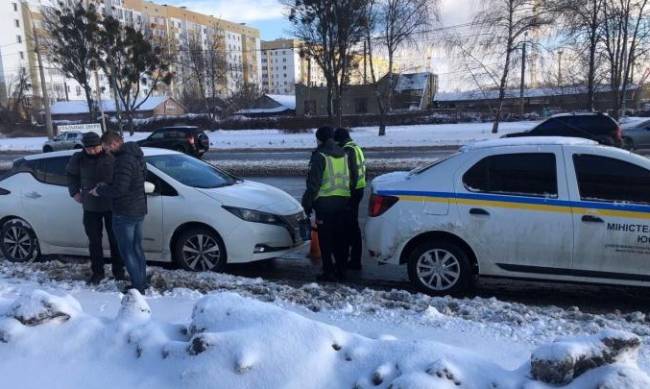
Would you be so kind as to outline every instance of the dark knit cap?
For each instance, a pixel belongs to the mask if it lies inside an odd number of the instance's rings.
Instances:
[[[87,132],[89,133],[84,133],[82,137],[82,143],[84,147],[93,147],[98,146],[101,144],[101,140],[100,136],[96,133],[92,132]]]
[[[335,141],[339,143],[347,141],[351,139],[350,134],[348,129],[342,128],[337,128],[334,132],[333,136]]]
[[[319,141],[324,142],[328,140],[333,138],[333,132],[334,132],[332,128],[327,126],[325,126],[317,129],[316,133],[316,137]]]

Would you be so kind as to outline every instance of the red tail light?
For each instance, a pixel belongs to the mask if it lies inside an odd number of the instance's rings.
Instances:
[[[384,196],[376,194],[372,194],[369,201],[369,217],[377,217],[383,214],[398,202],[399,198],[394,196]]]

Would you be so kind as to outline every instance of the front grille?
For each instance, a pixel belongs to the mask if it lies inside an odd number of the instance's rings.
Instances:
[[[304,241],[310,229],[310,225],[308,220],[304,212],[300,212],[293,215],[284,216],[283,218],[285,226],[292,238],[294,244]]]

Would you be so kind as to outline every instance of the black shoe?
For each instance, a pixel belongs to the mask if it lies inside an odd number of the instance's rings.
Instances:
[[[347,276],[346,276],[345,272],[339,271],[336,273],[336,277],[338,281],[345,281],[347,280]]]
[[[362,270],[362,266],[361,263],[357,263],[349,262],[346,267],[348,271],[349,270],[356,271],[360,271]]]
[[[122,288],[121,288],[120,292],[124,294],[127,294],[129,290],[133,289],[138,290],[138,291],[141,295],[145,295],[146,293],[146,289],[139,289],[134,287],[134,286],[130,284],[128,285],[127,285]]]
[[[114,276],[115,281],[126,281],[127,279],[126,274],[123,272],[116,272],[118,273],[113,273],[113,278]]]
[[[92,274],[92,275],[86,282],[87,285],[95,285],[93,286],[99,285],[104,278],[104,275],[100,274]]]
[[[317,281],[322,282],[336,282],[337,280],[335,276],[329,273],[324,273],[322,274],[317,276],[316,279]]]

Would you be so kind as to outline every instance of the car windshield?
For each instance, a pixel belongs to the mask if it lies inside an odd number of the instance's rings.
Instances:
[[[418,175],[420,174],[453,158],[460,154],[461,153],[457,152],[444,157],[439,159],[431,163],[417,168],[413,170],[408,174],[410,175]]]
[[[191,157],[184,155],[172,154],[174,155],[165,155],[146,157],[147,162],[172,178],[185,185],[196,188],[215,188],[232,185],[238,181],[233,177],[211,165]]]

